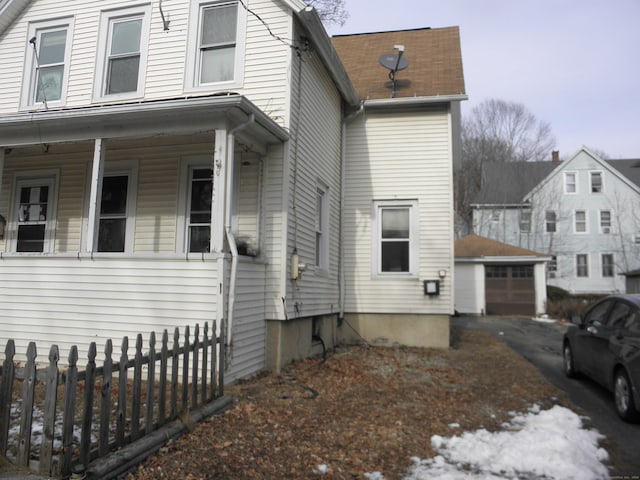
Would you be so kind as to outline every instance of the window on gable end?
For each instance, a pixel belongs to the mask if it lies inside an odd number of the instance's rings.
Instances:
[[[587,233],[587,219],[585,210],[576,210],[574,213],[574,231],[577,233]]]
[[[149,5],[102,12],[99,41],[98,65],[96,72],[96,84],[94,94],[95,99],[104,99],[134,98],[144,96],[144,80],[146,71],[147,41],[149,35],[150,9]]]
[[[192,0],[191,7],[189,29],[189,40],[187,52],[185,90],[196,90],[209,89],[218,85],[227,88],[231,86],[240,86],[243,80],[244,62],[244,48],[246,32],[246,12],[238,0],[212,1]]]
[[[73,28],[73,17],[58,20],[34,23],[29,25],[28,36],[29,41],[22,89],[21,108],[40,106],[47,108],[65,105],[67,84],[71,54],[71,43]]]
[[[590,172],[590,189],[591,193],[603,193],[603,179],[602,172],[597,171],[595,172]]]
[[[565,193],[568,194],[573,194],[577,193],[577,172],[564,172],[564,181],[565,181],[564,185]]]

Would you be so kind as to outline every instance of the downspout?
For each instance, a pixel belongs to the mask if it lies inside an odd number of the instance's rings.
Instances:
[[[345,188],[346,166],[346,153],[347,125],[364,112],[364,102],[361,103],[358,109],[345,117],[342,122],[341,157],[340,190],[340,201],[339,246],[339,304],[338,325],[340,325],[344,319],[345,301],[345,288],[344,255],[344,204]]]
[[[227,137],[227,160],[225,198],[225,233],[229,248],[232,257],[231,264],[230,279],[227,302],[228,307],[227,318],[227,345],[231,347],[233,317],[237,271],[238,254],[237,245],[231,227],[232,207],[231,209],[234,176],[235,150],[234,146],[235,142],[235,134],[255,122],[255,115],[251,112],[247,121],[235,127],[228,132]]]

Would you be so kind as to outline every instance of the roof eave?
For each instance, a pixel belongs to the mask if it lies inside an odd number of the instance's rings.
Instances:
[[[410,107],[414,107],[426,105],[445,104],[453,102],[464,101],[468,100],[468,95],[464,94],[457,94],[453,95],[434,95],[436,96],[390,98],[380,99],[369,99],[364,101],[365,108],[387,108]]]
[[[307,30],[313,41],[313,44],[324,63],[331,77],[345,100],[349,105],[356,106],[361,103],[360,98],[347,73],[318,15],[316,10],[310,6],[309,6],[295,12],[302,24]]]
[[[0,0],[0,37],[6,30],[28,5],[33,0]]]

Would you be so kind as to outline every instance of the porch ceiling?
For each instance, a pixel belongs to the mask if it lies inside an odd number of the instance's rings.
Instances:
[[[188,134],[231,128],[245,122],[252,113],[256,120],[237,134],[248,143],[263,146],[284,142],[288,139],[288,133],[254,104],[243,96],[234,94],[222,96],[185,98],[115,105],[97,106],[75,109],[30,112],[0,117],[0,147],[13,147],[39,144],[88,140],[98,138],[131,138],[167,134]]]

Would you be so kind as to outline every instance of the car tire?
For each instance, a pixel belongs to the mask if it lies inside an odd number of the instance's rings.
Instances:
[[[621,368],[614,373],[614,392],[615,404],[618,415],[624,420],[630,422],[638,422],[640,419],[640,413],[637,408],[637,404],[634,398],[632,387],[629,377],[625,370]]]
[[[564,372],[567,377],[572,378],[577,378],[578,374],[576,367],[572,348],[568,339],[563,346],[563,360]]]

